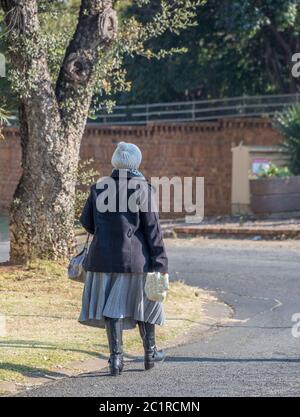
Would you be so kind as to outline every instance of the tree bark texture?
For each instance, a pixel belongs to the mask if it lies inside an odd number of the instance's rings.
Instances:
[[[115,12],[111,8],[111,1],[99,0],[83,0],[81,6],[76,32],[67,49],[55,89],[52,82],[44,52],[38,49],[32,53],[23,48],[23,53],[11,52],[12,67],[24,73],[24,79],[30,74],[31,81],[25,96],[20,97],[20,128],[22,151],[22,163],[23,173],[15,193],[11,210],[10,232],[11,244],[11,261],[18,262],[34,258],[57,260],[68,258],[74,251],[75,246],[74,229],[74,215],[75,189],[80,145],[92,97],[95,65],[98,59],[99,48],[107,48],[116,35],[117,25]],[[6,16],[6,24],[20,43],[30,41],[32,45],[38,44],[39,28],[37,0],[0,0]],[[100,32],[101,18],[106,28]]]

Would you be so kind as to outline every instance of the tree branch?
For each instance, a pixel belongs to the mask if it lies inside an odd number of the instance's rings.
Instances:
[[[10,55],[12,64],[12,70],[15,78],[17,78],[17,86],[16,90],[22,103],[26,108],[27,113],[39,114],[52,113],[53,118],[59,117],[57,102],[52,85],[51,77],[47,63],[46,55],[41,46],[40,37],[40,28],[38,16],[38,7],[37,0],[0,0],[0,4],[5,14],[6,33],[8,44],[8,51]]]
[[[29,1],[21,0],[1,0],[0,4],[5,13],[5,22],[9,31],[17,32],[20,34],[30,35],[38,29],[39,25],[37,15],[37,4],[36,0],[27,0]]]
[[[292,51],[289,45],[285,40],[284,38],[278,30],[275,25],[271,23],[268,27],[282,48],[285,52],[289,60],[292,55]]]
[[[74,35],[68,47],[61,67],[56,86],[56,95],[63,118],[69,124],[76,125],[85,123],[85,117],[82,121],[82,114],[87,113],[89,109],[92,97],[94,81],[94,71],[99,58],[99,50],[104,50],[108,48],[117,35],[117,18],[116,13],[112,8],[112,0],[82,0],[79,15],[77,27]]]

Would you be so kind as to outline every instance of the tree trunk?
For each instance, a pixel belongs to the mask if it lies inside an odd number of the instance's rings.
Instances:
[[[67,50],[55,89],[50,76],[45,55],[39,45],[39,29],[37,0],[0,0],[2,6],[6,14],[5,21],[10,30],[11,60],[14,68],[22,74],[25,80],[31,79],[24,91],[20,93],[21,104],[20,117],[20,128],[22,151],[22,176],[15,193],[11,210],[10,232],[11,238],[11,262],[20,262],[35,258],[56,260],[68,258],[74,251],[75,244],[74,231],[74,217],[75,189],[80,145],[92,97],[95,80],[95,69],[98,58],[99,46],[102,52],[109,46],[116,34],[117,24],[115,12],[111,9],[111,0],[82,0],[77,29]],[[17,52],[14,47],[19,46]]]
[[[37,117],[25,107],[22,111],[21,120],[21,138],[23,149],[23,174],[14,196],[11,212],[10,230],[11,234],[11,261],[23,261],[31,258],[62,259],[67,257],[73,252],[75,243],[74,238],[74,205],[76,172],[78,160],[80,137],[66,137],[61,129],[59,120],[52,119],[48,114],[49,120],[45,126],[45,120],[41,115]]]

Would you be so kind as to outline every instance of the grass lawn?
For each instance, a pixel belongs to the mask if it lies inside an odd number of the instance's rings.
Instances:
[[[82,361],[93,358],[105,357],[108,353],[105,330],[80,325],[77,321],[81,306],[82,284],[71,282],[66,275],[66,266],[51,262],[39,261],[22,267],[0,265],[0,316],[5,317],[6,325],[6,335],[0,337],[0,381],[10,381],[24,383],[27,377],[36,377],[46,375],[59,376],[61,368],[75,370],[74,362]],[[157,330],[158,342],[160,347],[172,344],[176,338],[184,337],[184,333],[200,321],[203,308],[203,302],[207,295],[201,290],[187,286],[179,282],[172,283],[165,306],[167,318],[167,325]],[[138,330],[124,332],[125,353],[136,354],[142,354],[142,348]]]

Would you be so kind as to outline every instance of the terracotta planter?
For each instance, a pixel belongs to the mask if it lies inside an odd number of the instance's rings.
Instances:
[[[251,205],[251,209],[254,214],[261,214],[284,213],[300,211],[300,176],[292,176],[294,177],[250,180]]]

